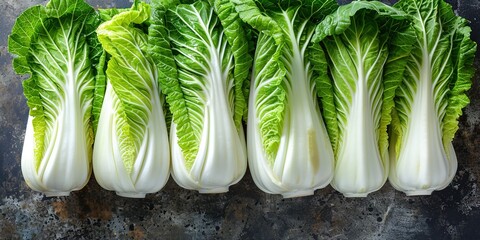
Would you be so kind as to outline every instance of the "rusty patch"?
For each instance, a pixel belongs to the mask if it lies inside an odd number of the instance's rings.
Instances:
[[[112,219],[112,212],[109,206],[104,202],[90,201],[85,202],[87,203],[88,207],[90,210],[87,214],[88,217],[95,218],[103,220],[108,220]]]
[[[134,239],[135,240],[145,239],[145,235],[143,227],[135,225],[133,229],[134,230],[129,231],[128,236]]]
[[[68,209],[65,202],[57,201],[52,203],[54,210],[55,214],[62,220],[64,220],[68,219],[69,216]]]

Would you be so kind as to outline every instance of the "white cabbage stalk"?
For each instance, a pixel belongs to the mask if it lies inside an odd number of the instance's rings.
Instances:
[[[117,133],[115,104],[119,104],[118,96],[115,93],[110,83],[108,81],[105,95],[96,135],[93,153],[93,168],[95,177],[99,185],[108,190],[115,191],[119,196],[135,198],[144,198],[147,193],[155,193],[162,189],[168,180],[170,168],[170,157],[167,130],[159,95],[154,93],[152,96],[152,110],[141,145],[137,152],[132,171],[127,170],[121,156],[119,141],[119,137]]]
[[[91,172],[90,158],[83,132],[82,123],[77,127],[75,119],[63,118],[59,118],[55,125],[56,127],[54,133],[51,137],[58,140],[49,145],[44,154],[41,161],[40,166],[36,170],[34,157],[35,141],[32,121],[33,117],[29,115],[27,124],[21,160],[21,167],[23,176],[28,186],[36,191],[43,192],[47,197],[62,196],[68,196],[71,191],[80,190],[88,183]],[[75,116],[73,112],[65,111],[71,114]]]
[[[342,193],[347,197],[366,197],[368,194],[381,188],[387,179],[388,173],[388,154],[381,156],[378,146],[378,138],[376,135],[376,128],[372,116],[371,103],[368,94],[369,90],[366,85],[366,80],[361,77],[357,80],[356,91],[353,96],[349,115],[346,121],[343,138],[343,144],[339,149],[336,161],[334,177],[332,185],[336,190]],[[358,67],[363,69],[363,66]]]
[[[273,194],[280,194],[285,198],[313,195],[315,190],[323,188],[328,185],[333,177],[333,153],[324,124],[316,105],[311,99],[312,94],[306,85],[306,81],[299,81],[292,85],[293,89],[289,98],[291,102],[289,107],[290,111],[284,120],[284,125],[278,150],[272,165],[263,147],[257,115],[257,108],[253,107],[249,108],[248,127],[248,156],[249,168],[255,183],[262,191]],[[254,106],[257,93],[252,85],[251,94],[249,102],[249,106]],[[296,73],[303,74],[302,70]]]
[[[404,146],[405,150],[396,159],[397,153],[394,147],[390,148],[390,158],[395,162],[390,167],[389,183],[398,190],[405,192],[407,196],[425,195],[429,195],[435,190],[441,190],[447,187],[454,178],[458,165],[456,155],[452,143],[449,143],[449,157],[443,147],[438,126],[434,122],[434,114],[431,115],[425,114],[421,111],[415,110],[418,106],[414,106],[413,112],[418,114],[412,114],[411,125],[407,133],[412,139],[406,137],[404,141]],[[391,146],[396,146],[396,137],[391,142]],[[423,109],[428,111],[427,108]]]
[[[187,168],[183,154],[177,142],[176,125],[172,123],[171,130],[172,176],[176,183],[185,189],[197,190],[201,193],[223,193],[228,191],[230,185],[235,184],[240,181],[246,171],[247,164],[246,157],[246,150],[243,127],[238,134],[232,120],[228,125],[229,118],[215,117],[216,112],[210,111],[210,116],[206,118],[204,122],[205,126],[202,134],[201,145],[195,160],[190,169]]]

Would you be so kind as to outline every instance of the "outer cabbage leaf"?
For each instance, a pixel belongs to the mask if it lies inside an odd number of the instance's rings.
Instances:
[[[175,2],[153,1],[155,10],[151,28],[151,50],[159,70],[169,81],[160,81],[173,115],[173,122],[171,128],[172,175],[178,184],[188,189],[195,189],[201,192],[226,192],[229,186],[239,181],[246,171],[246,153],[243,129],[241,119],[246,106],[242,89],[243,83],[247,77],[251,59],[248,55],[248,44],[238,15],[233,10],[233,5],[224,1],[211,1],[212,5],[203,1],[175,6]]]
[[[442,0],[401,0],[395,6],[413,16],[413,35],[416,41],[412,41],[413,49],[408,59],[407,70],[403,75],[402,85],[396,90],[394,118],[391,145],[391,167],[389,180],[396,189],[403,191],[408,195],[429,195],[432,191],[443,189],[450,183],[454,176],[457,168],[457,161],[452,142],[455,133],[458,128],[458,118],[461,114],[463,109],[469,102],[466,92],[471,86],[471,81],[474,71],[472,64],[477,45],[470,38],[470,30],[466,20],[455,15],[450,5]]]
[[[405,57],[410,49],[404,46],[404,38],[394,33],[396,28],[402,25],[409,25],[404,20],[407,14],[379,2],[358,1],[339,7],[336,12],[328,16],[317,26],[314,41],[319,41],[326,50],[332,82],[328,82],[328,78],[322,78],[325,87],[333,86],[333,92],[334,106],[330,103],[330,96],[323,99],[324,107],[336,114],[336,121],[327,121],[327,125],[331,138],[335,154],[335,175],[332,183],[333,187],[347,196],[355,197],[364,196],[371,192],[378,190],[386,181],[388,174],[388,143],[387,126],[391,120],[390,113],[394,104],[393,97],[405,67]],[[328,96],[329,90],[324,92]]]
[[[106,89],[106,77],[105,72],[106,68],[107,56],[108,54],[103,50],[100,58],[96,67],[95,85],[94,90],[94,96],[92,106],[92,122],[94,133],[95,134],[97,130],[103,102]]]
[[[333,177],[333,153],[316,98],[317,93],[322,92],[316,84],[326,73],[326,60],[322,49],[311,45],[311,39],[316,23],[337,7],[335,1],[278,1],[247,1],[233,0],[242,19],[260,32],[258,38],[254,61],[254,68],[250,91],[248,124],[248,143],[249,165],[255,184],[265,192],[281,194],[285,197],[294,197],[313,194],[314,190],[326,186]]]
[[[151,58],[147,53],[148,35],[143,31],[145,22],[150,18],[151,7],[144,3],[135,3],[130,10],[121,12],[99,26],[97,30],[98,37],[104,48],[111,56],[106,71],[106,90],[100,115],[93,156],[93,168],[98,183],[105,189],[116,191],[118,195],[129,197],[144,197],[146,193],[158,192],[165,184],[169,176],[170,165],[168,135],[164,116],[156,66]]]
[[[28,9],[18,17],[9,37],[9,51],[14,54],[13,67],[18,74],[30,74],[30,78],[23,82],[24,91],[30,111],[22,154],[22,172],[27,183],[34,190],[43,192],[48,196],[68,195],[70,191],[81,189],[88,181],[91,171],[90,163],[92,150],[93,138],[91,122],[91,114],[94,84],[95,66],[101,53],[99,46],[94,33],[99,21],[95,12],[89,5],[82,0],[52,0],[45,6],[35,6]]]

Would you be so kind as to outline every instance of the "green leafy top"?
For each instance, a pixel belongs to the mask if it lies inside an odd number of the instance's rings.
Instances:
[[[277,13],[290,9],[296,9],[297,19],[308,19],[315,22],[319,21],[326,15],[332,12],[337,8],[337,4],[333,1],[329,0],[325,1],[318,0],[302,1],[292,1],[288,0],[276,1],[263,0],[265,1],[253,0],[232,0],[232,2],[236,4],[236,9],[239,13],[242,19],[254,28],[261,32],[274,38],[276,43],[279,45],[285,40],[283,30],[284,32],[284,27],[281,21],[272,17]]]
[[[95,59],[99,57],[101,53],[101,49],[96,40],[96,36],[93,33],[99,23],[98,17],[95,13],[94,9],[83,0],[52,0],[45,6],[39,5],[31,7],[22,13],[17,19],[14,25],[10,36],[8,42],[9,51],[15,55],[13,62],[13,66],[16,73],[21,74],[31,73],[28,62],[29,52],[32,44],[37,40],[39,31],[49,28],[51,24],[55,24],[62,19],[69,17],[75,19],[84,21],[85,26],[82,30],[88,39],[89,43],[93,43],[91,47],[91,58]]]
[[[94,93],[94,97],[92,111],[92,121],[94,133],[96,133],[99,119],[100,118],[101,110],[105,95],[107,78],[105,72],[107,67],[107,63],[109,59],[109,55],[106,51],[102,51],[102,54],[100,58],[96,67],[95,86]],[[98,9],[99,18],[100,18],[102,22],[108,21],[112,19],[116,15],[122,12],[130,11],[130,8],[124,8],[120,9],[116,8],[108,8],[106,9]]]
[[[322,22],[317,25],[315,34],[312,39],[314,42],[318,42],[322,41],[325,37],[330,36],[341,34],[350,27],[354,18],[359,12],[366,11],[371,11],[375,13],[372,17],[378,21],[384,22],[390,18],[400,20],[405,20],[408,16],[402,11],[397,9],[376,1],[354,1],[349,4],[341,6],[333,13],[327,16]],[[378,19],[383,18],[385,19]]]
[[[96,67],[95,85],[94,92],[94,97],[92,105],[92,122],[94,134],[96,134],[97,129],[102,107],[106,89],[106,85],[107,79],[105,74],[107,62],[107,52],[103,51],[103,52]]]

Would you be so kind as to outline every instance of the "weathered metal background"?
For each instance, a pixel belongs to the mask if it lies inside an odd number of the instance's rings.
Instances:
[[[232,186],[229,193],[214,195],[202,195],[196,192],[181,189],[171,179],[163,190],[144,199],[125,199],[100,188],[93,178],[83,190],[72,193],[70,197],[46,198],[41,194],[31,191],[23,181],[20,168],[20,158],[28,112],[21,86],[22,77],[15,75],[11,66],[11,57],[7,51],[7,38],[16,17],[27,7],[45,2],[38,0],[2,0],[0,4],[0,239],[97,239],[101,238],[140,239],[195,239],[199,238],[252,239],[400,239],[480,239],[480,193],[478,189],[480,178],[480,65],[478,53],[475,64],[477,71],[470,95],[471,103],[464,112],[454,143],[459,162],[458,172],[452,184],[443,191],[435,192],[431,196],[407,197],[402,193],[395,191],[388,183],[379,191],[365,198],[347,199],[330,187],[317,191],[314,196],[284,200],[279,196],[265,194],[256,187],[248,173],[238,185]],[[470,20],[475,41],[480,42],[480,0],[459,0],[451,2],[458,14]],[[102,7],[127,7],[131,4],[127,0],[90,0],[94,5]]]

